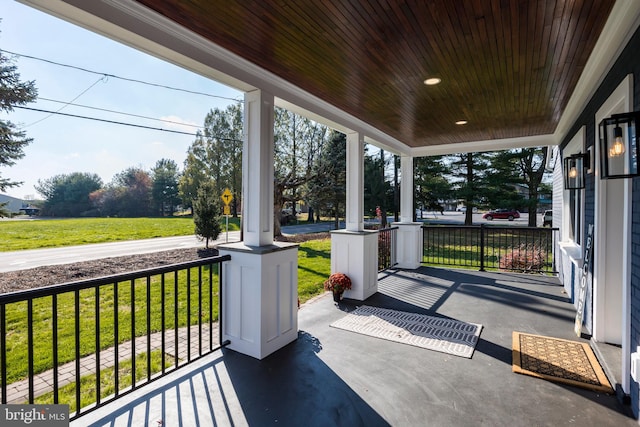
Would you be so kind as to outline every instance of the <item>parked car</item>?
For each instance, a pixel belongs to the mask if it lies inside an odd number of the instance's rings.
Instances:
[[[552,227],[552,217],[553,215],[552,210],[545,210],[543,216],[543,227],[548,226]]]
[[[520,212],[514,209],[496,209],[488,212],[483,215],[483,219],[490,221],[494,219],[508,219],[510,222],[517,218],[520,218]]]

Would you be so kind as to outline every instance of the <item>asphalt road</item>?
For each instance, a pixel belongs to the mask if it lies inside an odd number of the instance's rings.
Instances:
[[[204,242],[199,240],[194,236],[171,237],[106,243],[43,249],[26,250],[0,253],[0,273],[50,265],[57,265],[125,255],[138,254],[197,247],[204,247]],[[228,242],[240,241],[240,231],[229,231]],[[223,232],[218,240],[209,244],[223,243],[226,239],[226,233]]]

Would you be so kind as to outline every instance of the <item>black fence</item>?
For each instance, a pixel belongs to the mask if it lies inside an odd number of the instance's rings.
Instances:
[[[554,244],[558,239],[559,228],[517,227],[496,227],[483,225],[477,226],[423,226],[423,263],[429,265],[444,265],[471,268],[477,268],[481,271],[488,269],[522,272],[557,273],[553,255]]]
[[[396,252],[397,233],[398,227],[389,227],[391,228],[380,229],[378,236],[378,272],[389,268],[397,264],[397,250]]]
[[[2,404],[17,403],[70,404],[73,419],[136,389],[227,344],[220,341],[221,299],[221,263],[230,260],[229,256],[209,258],[118,275],[0,295],[0,387]]]

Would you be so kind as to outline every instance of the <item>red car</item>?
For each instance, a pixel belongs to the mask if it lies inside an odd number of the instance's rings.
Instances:
[[[508,219],[510,222],[517,218],[520,218],[520,214],[517,210],[511,209],[495,209],[497,210],[492,210],[488,212],[483,215],[483,219],[490,221],[494,219]]]

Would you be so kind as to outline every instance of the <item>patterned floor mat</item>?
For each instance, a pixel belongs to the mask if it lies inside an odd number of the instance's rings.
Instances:
[[[613,390],[589,344],[580,342],[522,333],[513,331],[513,363],[512,368],[514,372],[597,391],[612,394]]]
[[[481,325],[444,318],[367,306],[362,306],[330,325],[333,327],[387,340],[406,344],[467,358],[471,358],[479,337],[483,325]]]

